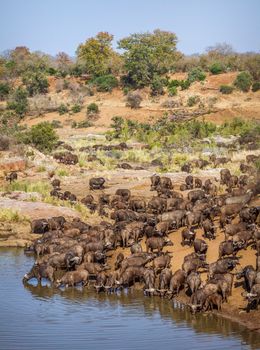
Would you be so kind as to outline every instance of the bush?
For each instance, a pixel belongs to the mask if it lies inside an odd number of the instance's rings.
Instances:
[[[218,62],[216,62],[214,63],[209,67],[209,71],[214,75],[216,75],[224,72],[225,70],[224,66],[222,66],[224,65]]]
[[[165,101],[160,105],[164,108],[170,108],[168,109],[179,107],[179,103],[176,101],[169,99]]]
[[[260,90],[260,81],[256,82],[255,81],[252,85],[252,91],[255,92]]]
[[[0,82],[0,101],[6,99],[6,98],[10,92],[11,90],[10,86],[9,84],[4,82]]]
[[[163,95],[164,93],[164,86],[165,84],[164,79],[158,76],[155,76],[152,81],[151,84],[151,95],[154,96]]]
[[[236,78],[234,82],[235,87],[244,92],[248,92],[249,91],[252,84],[252,77],[250,73],[246,71],[239,73]]]
[[[9,149],[10,145],[10,141],[9,137],[8,137],[5,135],[0,135],[0,151],[4,151]]]
[[[179,87],[180,85],[180,81],[175,79],[176,80],[170,80],[167,85],[168,88],[173,87]]]
[[[113,89],[114,88],[118,86],[118,82],[116,78],[116,77],[111,74],[107,75],[106,75],[98,77],[93,80],[92,81],[93,85],[95,85],[97,89],[98,92],[111,92]]]
[[[27,90],[29,94],[29,96],[33,96],[37,94],[40,94],[47,93],[49,84],[47,79],[43,73],[41,72],[29,72],[24,75],[22,80],[24,85],[25,85]]]
[[[225,85],[221,85],[219,89],[219,91],[223,94],[230,94],[234,91],[234,87],[233,86]]]
[[[218,130],[220,134],[221,135],[226,136],[235,135],[244,136],[249,134],[254,135],[259,135],[260,129],[259,125],[260,124],[255,121],[251,120],[244,120],[241,118],[234,118],[232,121],[223,123],[219,128]]]
[[[80,104],[75,104],[71,107],[71,111],[74,113],[79,113],[81,111],[82,107]]]
[[[188,76],[188,79],[190,83],[197,81],[201,81],[205,80],[206,76],[205,72],[199,67],[197,67],[193,68],[190,72],[189,70]]]
[[[185,90],[189,88],[191,84],[191,83],[188,79],[186,80],[181,80],[179,81],[179,85],[181,88],[181,90]]]
[[[99,109],[97,104],[96,103],[92,103],[88,105],[87,108],[87,115],[95,115],[99,113]]]
[[[52,124],[48,122],[43,122],[33,126],[32,127],[31,129],[20,134],[20,140],[26,144],[30,144],[32,145],[40,151],[45,152],[49,152],[53,150],[56,146],[58,139],[58,137],[56,133]]]
[[[23,118],[25,115],[28,109],[28,102],[27,98],[28,94],[26,90],[21,87],[18,87],[14,92],[12,96],[11,95],[11,99],[7,104],[7,108],[15,111],[16,114],[21,118]]]
[[[130,92],[130,88],[128,87],[124,87],[123,89],[123,93],[126,97],[129,92]]]
[[[62,124],[61,123],[59,120],[54,120],[51,122],[51,126],[52,124],[53,128],[57,129],[55,128],[62,128]]]
[[[191,107],[197,104],[200,100],[201,99],[197,96],[190,96],[188,99],[187,104],[190,108]]]
[[[176,96],[177,94],[177,87],[175,86],[172,86],[168,87],[168,95],[171,96]]]
[[[129,92],[127,95],[127,101],[126,106],[129,107],[130,107],[134,109],[140,108],[140,106],[142,99],[141,95],[138,93],[133,92]]]
[[[63,103],[58,107],[58,111],[60,115],[62,115],[68,113],[69,111],[68,107],[64,104]]]
[[[74,121],[72,122],[71,127],[74,128],[87,128],[93,126],[93,123],[91,121],[87,120],[80,122],[76,123],[78,122]]]

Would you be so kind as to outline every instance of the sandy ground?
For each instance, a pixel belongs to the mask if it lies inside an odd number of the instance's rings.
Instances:
[[[47,113],[38,117],[29,116],[21,123],[30,126],[37,124],[42,121],[48,121],[57,120],[61,122],[63,126],[69,127],[73,121],[79,122],[86,120],[86,115],[87,105],[94,102],[99,106],[100,112],[97,119],[93,121],[94,127],[101,131],[108,127],[111,123],[112,117],[117,116],[121,116],[126,119],[135,120],[141,122],[150,122],[163,116],[165,112],[170,113],[185,110],[188,114],[198,110],[198,106],[192,107],[187,107],[187,101],[190,96],[198,95],[209,113],[203,116],[204,119],[213,121],[217,123],[222,123],[227,120],[237,117],[252,119],[260,119],[260,91],[244,93],[236,91],[229,95],[224,95],[219,92],[219,87],[224,84],[231,85],[238,74],[234,72],[215,75],[208,75],[204,82],[194,82],[189,89],[184,91],[179,91],[177,96],[171,98],[166,95],[155,97],[150,97],[148,88],[139,91],[143,99],[140,109],[132,109],[126,106],[126,98],[120,88],[114,89],[112,93],[97,93],[93,96],[84,98],[84,106],[81,112],[74,114],[68,114],[60,115],[56,112]],[[56,81],[54,77],[50,78],[50,89],[49,96],[59,99],[63,98],[65,102],[69,92],[55,93],[55,87]],[[174,101],[180,106],[169,111],[169,109],[162,107],[162,103],[170,99]],[[185,79],[186,75],[182,73],[178,73],[171,76],[172,79]],[[89,133],[94,128],[87,128]],[[209,112],[214,109],[214,114]]]

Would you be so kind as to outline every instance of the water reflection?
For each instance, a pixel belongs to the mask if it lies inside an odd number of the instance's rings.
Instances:
[[[98,294],[90,289],[70,288],[62,290],[46,285],[40,286],[35,283],[22,285],[22,277],[30,268],[34,260],[33,256],[25,256],[20,249],[0,249],[0,299],[5,302],[0,303],[0,349],[25,350],[34,349],[37,342],[37,349],[102,349],[133,349],[152,350],[161,347],[165,349],[172,349],[174,344],[175,349],[239,349],[260,349],[260,335],[249,331],[238,324],[211,314],[202,314],[192,315],[187,308],[178,306],[171,302],[157,297],[144,297],[141,291],[124,291],[117,294],[107,295],[103,293]]]
[[[213,314],[200,314],[192,315],[188,308],[178,303],[155,297],[150,298],[144,297],[142,291],[124,291],[108,295],[104,293],[97,294],[96,292],[88,289],[78,288],[69,288],[62,290],[46,285],[45,286],[26,284],[24,286],[32,295],[35,298],[43,300],[53,298],[56,294],[62,298],[66,299],[71,303],[84,303],[84,301],[93,302],[101,307],[105,304],[112,308],[116,307],[119,304],[146,316],[151,318],[155,313],[159,312],[161,318],[167,320],[180,327],[184,325],[194,329],[197,334],[212,334],[216,335],[220,334],[226,337],[235,336],[240,338],[244,344],[250,344],[253,349],[260,348],[260,337],[257,333],[248,331],[246,328],[236,323]]]

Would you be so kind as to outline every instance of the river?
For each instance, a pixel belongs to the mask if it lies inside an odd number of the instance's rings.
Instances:
[[[83,349],[105,350],[116,349],[120,350],[133,349],[151,350],[156,349],[201,349],[260,349],[260,335],[249,331],[238,324],[211,314],[206,314],[191,315],[187,309],[171,302],[157,297],[152,298],[146,297],[140,292],[130,292],[124,291],[114,295],[97,294],[89,289],[71,288],[64,290],[52,289],[46,282],[42,287],[34,283],[23,285],[22,280],[23,275],[29,271],[34,261],[33,257],[25,256],[22,249],[8,249],[0,248],[0,350],[60,349],[64,350]]]

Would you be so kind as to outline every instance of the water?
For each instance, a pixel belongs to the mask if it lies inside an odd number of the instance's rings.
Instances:
[[[260,336],[237,324],[210,314],[192,316],[186,308],[174,307],[173,303],[159,298],[152,298],[144,297],[141,292],[128,293],[126,292],[116,295],[97,294],[86,289],[69,289],[61,291],[47,286],[40,287],[30,283],[24,287],[21,281],[23,276],[32,266],[34,259],[24,255],[22,249],[0,249],[0,350],[60,349],[64,350],[83,349],[105,350],[116,349],[140,349],[144,350],[163,349],[208,349],[260,349]]]

